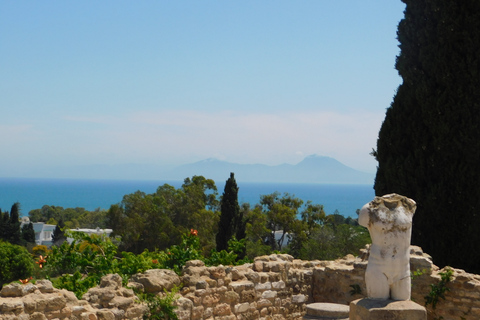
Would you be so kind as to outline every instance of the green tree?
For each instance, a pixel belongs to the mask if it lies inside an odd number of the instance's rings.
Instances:
[[[269,254],[272,252],[270,245],[266,244],[268,237],[271,232],[267,227],[267,216],[263,212],[261,206],[257,204],[252,210],[249,204],[246,204],[242,204],[241,210],[243,211],[246,218],[246,256],[251,259],[253,259],[258,256]]]
[[[21,226],[20,217],[20,204],[17,202],[12,205],[10,212],[10,215],[7,229],[6,230],[6,240],[13,244],[18,244],[19,246],[22,242],[20,224]]]
[[[24,279],[32,276],[34,268],[34,263],[29,252],[22,246],[16,245],[6,242],[0,241],[0,288],[5,284],[15,280]]]
[[[35,243],[35,234],[33,226],[34,225],[30,222],[31,223],[25,224],[23,225],[21,231],[21,236],[23,240],[27,243]]]
[[[216,211],[218,205],[215,181],[199,176],[185,179],[181,188],[177,189],[167,184],[159,187],[155,193],[149,194],[140,191],[124,196],[120,204],[111,206],[107,213],[107,226],[113,229],[112,236],[121,236],[121,249],[139,254],[145,249],[153,251],[157,249],[163,250],[172,245],[180,243],[182,235],[188,232],[192,229],[196,229],[201,237],[201,247],[206,253],[215,247],[215,238],[218,215]]]
[[[267,228],[270,230],[267,241],[273,251],[276,250],[281,250],[287,242],[287,234],[298,230],[297,221],[297,216],[299,208],[303,205],[303,201],[287,193],[280,197],[280,193],[275,192],[268,195],[262,195],[260,203],[263,208],[263,210],[267,217]]]
[[[9,222],[10,220],[9,214],[7,211],[3,212],[0,208],[0,240],[8,241],[8,232],[10,224]]]
[[[216,236],[216,247],[217,251],[226,250],[228,249],[228,242],[232,237],[236,236],[238,240],[237,232],[241,233],[242,229],[244,229],[241,224],[244,224],[243,217],[241,214],[240,207],[238,201],[238,187],[234,177],[234,173],[230,173],[230,177],[226,182],[223,194],[220,203],[220,220],[218,226],[218,232]]]
[[[399,24],[397,33],[401,51],[396,62],[396,68],[403,80],[397,91],[380,130],[376,149],[373,154],[379,162],[375,183],[375,191],[378,196],[395,192],[414,199],[417,204],[412,233],[412,243],[420,246],[433,257],[434,263],[440,266],[451,265],[476,273],[480,273],[480,256],[478,246],[480,235],[477,228],[480,223],[480,166],[480,131],[478,127],[480,120],[480,36],[480,0],[452,1],[448,0],[428,1],[403,0],[406,4],[404,19]]]
[[[311,237],[313,233],[327,221],[327,218],[322,205],[314,204],[308,200],[306,205],[300,213],[301,219],[296,221],[293,229],[289,235],[290,242],[289,240],[288,252],[294,256],[298,257],[302,249]]]
[[[61,245],[63,242],[67,240],[67,238],[65,235],[64,231],[65,225],[62,219],[61,219],[56,226],[52,235],[52,243],[57,246]]]
[[[344,223],[346,224],[337,225],[334,229],[331,224],[326,224],[314,230],[308,239],[304,243],[299,253],[298,257],[305,260],[333,260],[349,254],[357,255],[360,249],[365,247],[365,245],[371,242],[368,230],[366,228],[359,226],[354,226]]]

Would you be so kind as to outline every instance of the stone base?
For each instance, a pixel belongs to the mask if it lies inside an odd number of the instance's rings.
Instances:
[[[410,301],[377,300],[371,299],[361,299],[350,302],[350,320],[382,320],[386,319],[397,320],[427,320],[427,313],[425,308],[414,302]]]
[[[312,303],[306,305],[306,315],[302,318],[305,320],[335,320],[333,319],[342,320],[348,320],[349,316],[349,306],[340,304],[330,303]]]

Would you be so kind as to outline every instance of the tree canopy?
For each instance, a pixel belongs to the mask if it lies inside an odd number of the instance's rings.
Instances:
[[[213,180],[207,179],[202,176],[195,176],[185,179],[181,188],[177,189],[167,184],[159,187],[155,193],[149,194],[139,191],[125,196],[120,204],[111,206],[107,214],[108,224],[113,230],[112,236],[121,236],[121,249],[139,254],[145,249],[151,250],[164,249],[180,242],[182,235],[192,229],[196,229],[202,236],[202,245],[205,251],[209,251],[215,247],[215,237],[218,220],[218,211],[217,189]]]
[[[396,68],[403,80],[397,91],[380,130],[376,149],[373,153],[378,161],[378,167],[375,183],[375,191],[378,196],[394,192],[410,197],[418,203],[412,232],[412,243],[420,246],[433,257],[434,262],[441,266],[449,265],[466,269],[471,272],[480,273],[480,256],[478,246],[480,235],[477,229],[480,222],[480,132],[477,127],[480,122],[480,2],[476,0],[453,1],[447,0],[428,1],[402,0],[406,3],[405,16],[398,26],[398,37],[401,51],[396,62]]]

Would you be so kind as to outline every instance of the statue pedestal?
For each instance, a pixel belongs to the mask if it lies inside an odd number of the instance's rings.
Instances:
[[[349,306],[340,304],[328,303],[312,303],[306,305],[306,314],[303,318],[303,320],[349,320]]]
[[[410,301],[377,300],[371,299],[361,299],[350,302],[350,312],[349,316],[350,320],[379,320],[383,319],[408,320],[427,320],[427,313],[425,308],[414,302]]]

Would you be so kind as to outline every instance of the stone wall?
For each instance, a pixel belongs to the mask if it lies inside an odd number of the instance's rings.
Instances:
[[[232,267],[219,266],[215,267],[207,267],[200,261],[188,261],[180,278],[171,270],[152,270],[133,276],[127,288],[122,287],[120,275],[109,275],[103,278],[100,286],[90,289],[80,301],[70,291],[54,289],[49,281],[41,280],[34,284],[23,285],[16,283],[5,286],[0,293],[0,320],[45,320],[49,319],[70,320],[98,320],[141,319],[148,308],[138,300],[131,288],[150,293],[161,294],[175,286],[181,286],[176,303],[178,307],[177,312],[180,320],[244,320],[256,319],[267,320],[300,319],[304,313],[306,304],[312,302],[329,302],[345,304],[363,297],[366,291],[364,277],[369,252],[365,249],[358,258],[351,255],[335,261],[309,261],[295,260],[291,256],[280,254],[258,257],[253,263]],[[440,300],[434,313],[429,308],[429,319],[442,316],[446,319],[480,319],[480,276],[467,273],[458,269],[453,269],[453,276],[444,300]],[[431,291],[431,285],[440,282],[439,269],[431,262],[430,258],[417,247],[411,247],[411,271],[419,271],[412,281],[412,299],[420,304],[424,305],[424,297]]]

